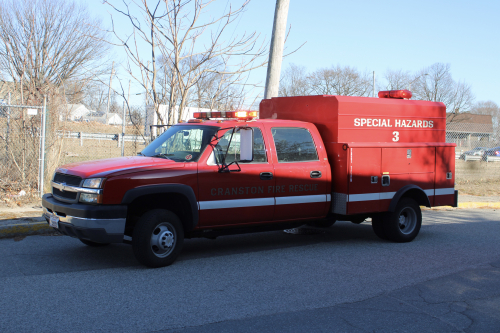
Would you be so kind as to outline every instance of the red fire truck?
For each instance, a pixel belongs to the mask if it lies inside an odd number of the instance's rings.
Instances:
[[[242,111],[195,113],[195,119],[172,126],[136,156],[68,164],[57,169],[51,183],[53,192],[43,195],[44,216],[49,224],[64,234],[77,238],[91,247],[123,242],[131,244],[137,260],[146,266],[159,267],[171,264],[180,252],[185,238],[200,237],[214,238],[221,235],[283,229],[308,224],[318,227],[328,227],[338,220],[360,223],[370,218],[375,234],[383,239],[398,242],[412,241],[420,230],[422,218],[420,206],[457,205],[457,192],[454,188],[454,144],[445,143],[445,105],[441,103],[410,100],[411,92],[405,90],[378,93],[380,98],[334,96],[282,97],[262,100],[259,112]]]

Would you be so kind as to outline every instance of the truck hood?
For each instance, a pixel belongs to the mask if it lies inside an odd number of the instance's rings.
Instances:
[[[64,165],[56,169],[56,172],[78,176],[83,178],[96,177],[105,177],[113,174],[115,175],[139,171],[140,168],[141,170],[148,169],[183,168],[186,163],[177,162],[163,158],[139,156],[134,156],[130,157],[123,157],[106,159],[73,163]]]

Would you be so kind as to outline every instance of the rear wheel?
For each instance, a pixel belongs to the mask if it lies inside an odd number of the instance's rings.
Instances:
[[[111,243],[100,243],[87,240],[83,239],[79,239],[82,243],[88,246],[95,247],[100,247],[107,246]]]
[[[417,236],[421,228],[422,216],[419,205],[412,198],[403,198],[398,203],[394,212],[387,213],[383,223],[385,233],[388,239],[395,242],[410,242]]]
[[[182,248],[184,237],[184,233],[182,224],[179,218],[173,213],[167,210],[156,209],[158,210],[152,210],[144,214],[138,221],[134,229],[132,244],[135,257],[142,264],[149,267],[160,267],[167,266],[173,263],[179,254]]]

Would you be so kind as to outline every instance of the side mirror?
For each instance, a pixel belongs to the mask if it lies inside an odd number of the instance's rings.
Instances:
[[[241,127],[239,128],[240,132],[240,161],[238,162],[248,163],[253,161],[253,142],[254,144],[253,135],[253,129],[249,127]]]

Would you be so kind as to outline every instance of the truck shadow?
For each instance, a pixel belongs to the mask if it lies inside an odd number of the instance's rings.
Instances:
[[[307,246],[322,243],[333,243],[346,242],[354,244],[357,243],[369,243],[382,241],[373,233],[370,222],[359,225],[355,225],[350,222],[338,222],[330,228],[316,228],[305,226],[295,229],[283,231],[276,231],[218,237],[216,240],[208,239],[195,239],[185,240],[184,247],[182,252],[178,260],[187,260],[245,253],[250,253],[295,247]]]
[[[348,247],[370,249],[389,249],[394,246],[407,248],[408,246],[380,240],[374,233],[369,221],[358,225],[348,222],[339,221],[330,228],[301,227],[302,233],[289,233],[282,231],[275,231],[227,236],[222,236],[215,239],[194,238],[185,240],[183,249],[176,262],[183,262],[206,258],[215,258],[225,256],[287,249],[327,243],[334,250]],[[21,241],[17,244],[26,243],[24,253],[19,253],[14,256],[22,259],[16,264],[25,275],[132,267],[144,268],[135,260],[131,245],[121,244],[113,244],[107,247],[95,248],[87,246],[74,239],[62,236],[58,237],[37,236],[28,238],[31,242]],[[409,246],[422,246],[446,243],[451,246],[460,246],[467,240],[467,245],[488,237],[500,238],[491,231],[498,227],[498,221],[487,220],[479,209],[472,214],[462,215],[436,211],[425,212],[424,222],[420,234]],[[478,232],[478,223],[485,224],[483,232]],[[32,243],[42,243],[51,238],[55,240],[45,245]],[[32,247],[38,248],[37,254],[32,252]]]
[[[53,274],[57,273],[132,267],[143,268],[134,258],[132,247],[126,244],[114,244],[104,247],[92,247],[82,244],[79,240],[65,236],[29,236],[16,244],[21,248],[11,258],[16,261],[16,265],[23,275]],[[205,258],[213,258],[230,255],[260,252],[306,246],[322,243],[348,243],[354,246],[358,243],[373,243],[382,242],[373,234],[370,223],[355,225],[349,222],[338,222],[333,227],[325,229],[306,227],[302,227],[306,232],[299,234],[293,234],[282,231],[277,231],[225,236],[221,236],[214,240],[202,238],[186,239],[181,253],[177,261],[187,261]],[[34,245],[39,249],[35,254],[31,249]]]

